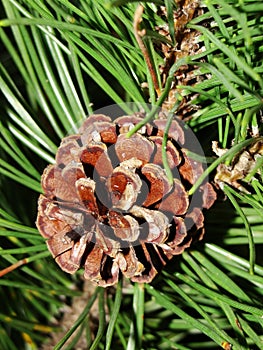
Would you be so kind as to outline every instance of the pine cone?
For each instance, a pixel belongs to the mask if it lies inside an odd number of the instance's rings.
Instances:
[[[175,62],[184,57],[193,57],[205,51],[205,47],[201,33],[194,29],[189,28],[187,25],[192,19],[203,15],[206,10],[205,5],[199,0],[175,0],[176,6],[176,10],[173,12],[175,33],[174,31],[175,44],[172,44],[172,40],[168,23],[156,27],[157,33],[167,39],[156,43],[157,49],[164,58],[164,62],[160,67],[162,86],[164,86],[170,73],[171,68]],[[212,74],[201,74],[199,65],[185,64],[179,67],[174,75],[174,80],[165,103],[162,105],[162,109],[170,110],[177,101],[178,93],[182,95],[182,86],[194,86],[206,79],[210,79]],[[194,102],[198,96],[198,92],[183,92],[181,102],[178,108],[177,113],[182,120],[186,120],[191,119],[194,112],[201,107]],[[163,19],[168,17],[166,6],[161,6],[158,12]],[[203,21],[201,24],[209,28],[211,26],[210,19]],[[204,57],[195,62],[204,62]]]
[[[56,163],[47,167],[42,176],[42,185],[44,193],[39,199],[37,226],[43,237],[47,239],[48,247],[59,266],[68,273],[75,273],[80,267],[84,267],[84,277],[104,287],[115,284],[118,280],[121,273],[133,281],[150,282],[173,255],[181,254],[194,241],[203,238],[204,226],[202,208],[209,208],[214,202],[216,195],[211,185],[207,183],[202,186],[195,199],[189,198],[187,191],[203,171],[202,164],[190,159],[182,147],[185,143],[185,133],[177,121],[173,119],[166,148],[168,163],[174,175],[174,182],[170,185],[162,164],[162,143],[166,120],[155,120],[153,125],[148,124],[128,139],[126,133],[143,119],[139,113],[131,116],[122,116],[113,121],[105,115],[91,115],[79,129],[79,134],[70,136],[63,139],[56,155]]]

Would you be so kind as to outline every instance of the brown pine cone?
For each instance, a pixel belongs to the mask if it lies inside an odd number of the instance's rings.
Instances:
[[[192,160],[185,154],[185,132],[175,119],[172,123],[166,148],[168,162],[174,177],[173,185],[169,183],[162,162],[162,142],[166,120],[155,120],[152,125],[148,124],[128,139],[126,133],[142,120],[140,114],[120,117],[113,121],[107,115],[91,115],[79,129],[79,134],[70,136],[63,139],[56,155],[56,163],[47,167],[42,176],[43,195],[39,198],[37,226],[42,236],[47,239],[48,247],[59,266],[68,273],[75,273],[80,267],[84,267],[84,277],[104,287],[115,284],[118,280],[121,273],[133,281],[150,282],[173,255],[181,254],[194,241],[203,238],[204,228],[202,208],[209,208],[215,200],[216,196],[212,186],[208,183],[202,185],[199,191],[189,198],[187,191],[203,171],[202,164]]]
[[[156,48],[164,58],[164,62],[160,67],[162,86],[165,86],[170,70],[174,63],[185,57],[193,57],[205,51],[205,46],[200,32],[187,26],[192,19],[203,15],[207,10],[205,5],[199,0],[175,0],[176,8],[173,13],[174,21],[174,36],[175,42],[173,45],[168,23],[156,27],[157,33],[167,39],[155,44]],[[200,105],[194,103],[199,93],[192,92],[182,91],[182,86],[190,86],[192,87],[206,79],[210,79],[212,74],[204,74],[200,73],[199,65],[185,64],[178,68],[174,75],[174,81],[170,89],[169,94],[161,109],[170,110],[177,101],[178,94],[183,95],[179,106],[177,112],[182,120],[186,120],[191,119],[194,112],[200,109]],[[162,18],[167,18],[167,10],[166,6],[160,6],[158,13]],[[211,18],[202,21],[202,24],[208,28],[211,26]],[[204,57],[195,61],[198,62],[205,62]]]

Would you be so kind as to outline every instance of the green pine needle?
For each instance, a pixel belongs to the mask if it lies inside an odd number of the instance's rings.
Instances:
[[[144,42],[162,90],[160,96],[156,94],[154,82],[133,32],[133,20],[138,1],[47,0],[3,0],[1,6],[0,33],[1,49],[0,77],[1,101],[0,128],[0,178],[1,194],[0,217],[0,293],[1,299],[0,322],[0,348],[4,350],[39,349],[59,327],[59,319],[66,303],[74,303],[76,297],[82,297],[81,272],[71,276],[61,271],[52,258],[35,226],[38,196],[41,192],[40,179],[42,171],[48,163],[53,163],[61,138],[76,131],[80,122],[99,108],[114,103],[135,102],[141,104],[151,102],[153,107],[143,122],[130,132],[129,136],[147,122],[153,119],[173,88],[178,88],[180,99],[191,95],[190,104],[198,107],[187,122],[199,138],[209,163],[207,168],[189,191],[191,196],[208,176],[212,180],[218,164],[228,164],[247,147],[257,141],[262,142],[262,107],[263,81],[262,0],[256,0],[207,0],[201,1],[203,12],[186,25],[189,30],[199,30],[198,45],[204,49],[194,56],[184,57],[171,65],[164,82],[159,71],[164,62],[161,45],[172,45],[172,50],[177,50],[176,31],[173,21],[176,2],[166,0],[142,1],[144,8],[142,26],[145,30]],[[244,182],[251,190],[248,194],[228,185],[222,185],[217,203],[205,214],[206,239],[172,260],[150,285],[132,284],[125,280],[120,281],[116,288],[105,289],[97,288],[72,326],[58,342],[53,349],[73,349],[84,337],[90,349],[206,349],[231,348],[235,350],[261,349],[263,340],[262,322],[263,272],[262,248],[263,240],[263,175],[261,155],[249,173],[244,175]],[[194,74],[200,77],[199,83],[177,86],[173,76],[184,65],[194,68]],[[219,147],[229,150],[218,158],[211,150],[211,141],[219,141]],[[164,38],[157,30],[157,26],[166,28],[171,35]],[[97,327],[89,326],[95,304]],[[164,166],[169,174],[164,141],[162,149]],[[158,10],[160,5],[167,10],[160,17]],[[188,156],[201,157],[190,152]],[[169,132],[169,119],[165,135]],[[175,113],[179,104],[174,104]]]

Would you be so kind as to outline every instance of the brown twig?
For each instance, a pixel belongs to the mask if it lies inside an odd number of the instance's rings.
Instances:
[[[25,264],[27,264],[28,260],[29,259],[25,258],[21,260],[20,260],[6,268],[0,271],[0,277],[1,277],[21,266]]]
[[[147,49],[142,39],[142,38],[146,33],[145,29],[141,30],[140,29],[140,24],[142,21],[142,16],[144,9],[143,5],[139,4],[135,12],[133,25],[135,37],[138,43],[140,49],[143,55],[149,70],[154,86],[155,89],[158,96],[159,97],[161,93],[158,81],[157,75]]]

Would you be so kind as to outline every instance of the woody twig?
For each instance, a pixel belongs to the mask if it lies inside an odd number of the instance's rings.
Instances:
[[[153,82],[154,88],[158,96],[159,97],[161,93],[160,89],[156,72],[154,68],[154,66],[148,51],[142,39],[145,34],[146,34],[146,30],[145,29],[141,30],[140,28],[140,24],[142,21],[142,16],[144,9],[143,5],[139,4],[135,12],[133,25],[135,37],[138,43],[140,49],[143,55],[149,70]]]

